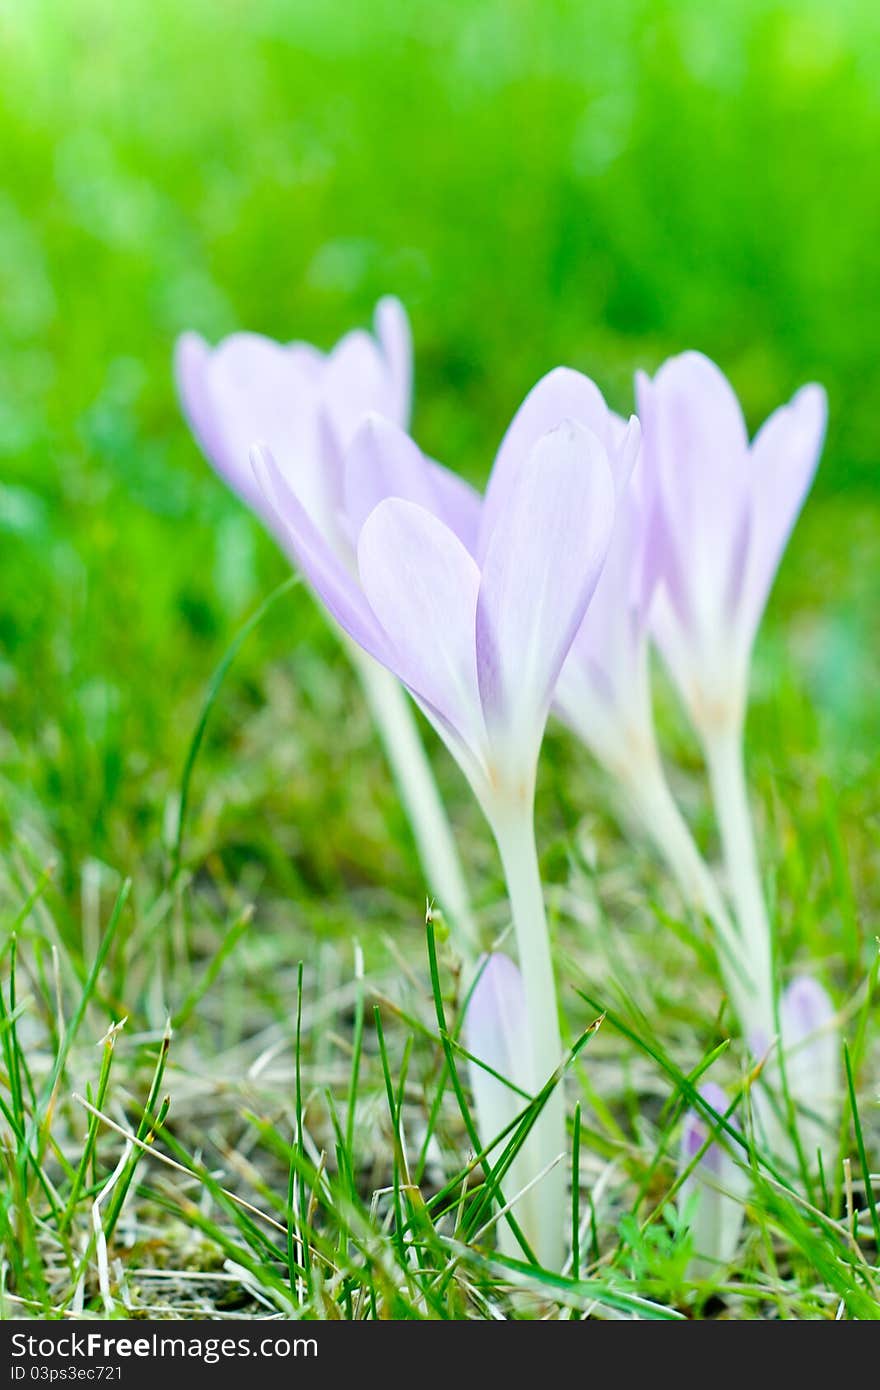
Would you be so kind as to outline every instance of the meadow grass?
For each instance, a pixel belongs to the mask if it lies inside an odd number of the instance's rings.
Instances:
[[[25,1316],[420,1318],[589,1317],[875,1318],[878,1314],[877,922],[880,905],[880,506],[875,411],[880,361],[871,332],[879,209],[865,170],[880,121],[870,90],[877,19],[864,4],[717,3],[710,23],[703,4],[337,4],[32,2],[4,15],[0,29],[0,286],[0,1315]],[[215,337],[241,325],[329,344],[388,290],[412,307],[417,349],[416,437],[435,455],[481,482],[508,417],[537,375],[560,360],[592,373],[620,409],[629,405],[632,370],[689,345],[715,354],[741,391],[751,425],[810,376],[828,385],[832,429],[816,489],[791,543],[756,650],[748,740],[749,771],[781,982],[808,963],[832,990],[847,1048],[839,1154],[817,1183],[780,1169],[749,1141],[750,1063],[724,1001],[708,941],[581,747],[552,725],[540,771],[537,826],[566,1027],[571,1186],[571,1260],[560,1275],[494,1251],[506,1173],[542,1099],[529,1106],[491,1166],[477,1150],[461,1038],[462,976],[439,919],[431,921],[413,844],[354,677],[305,588],[199,458],[179,417],[169,377],[173,337],[187,326]],[[705,1070],[728,1085],[732,1115],[707,1117],[753,1170],[744,1237],[735,1264],[709,1283],[689,1279],[690,1241],[675,1204],[678,1121]],[[499,864],[463,781],[424,729],[488,940],[508,929]],[[716,837],[696,747],[658,670],[658,716],[675,789],[710,858]]]

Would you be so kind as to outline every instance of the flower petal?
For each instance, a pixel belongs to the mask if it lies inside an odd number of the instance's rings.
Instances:
[[[620,498],[627,489],[639,459],[641,451],[642,434],[640,422],[636,416],[632,416],[625,422],[609,410],[611,447],[607,445],[614,483],[616,496]]]
[[[749,463],[753,493],[749,542],[741,599],[743,621],[751,638],[757,629],[784,549],[814,477],[823,445],[827,420],[827,397],[822,387],[812,384],[799,390],[790,403],[780,408],[769,417],[753,441]]]
[[[322,372],[326,361],[326,354],[312,344],[299,340],[294,340],[287,345],[287,350],[291,363],[295,370],[317,387]]]
[[[570,368],[558,367],[543,377],[528,394],[510,424],[499,449],[486,492],[478,546],[478,560],[486,554],[492,531],[521,470],[526,463],[539,439],[568,419],[588,427],[610,454],[615,442],[611,415],[598,388],[588,377]]]
[[[721,371],[704,355],[691,351],[666,361],[651,382],[641,372],[637,376],[637,392],[643,435],[643,451],[651,474],[656,480],[670,555],[667,580],[672,607],[686,620],[702,630],[714,628],[723,620],[736,561],[737,545],[749,504],[748,440],[744,419],[735,393]]]
[[[250,450],[251,465],[262,496],[284,545],[301,570],[308,583],[341,627],[363,648],[381,662],[388,664],[389,643],[365,598],[355,576],[344,567],[334,550],[319,532],[267,446],[257,445]]]
[[[787,1084],[798,1113],[798,1126],[802,1148],[808,1165],[815,1164],[817,1150],[827,1150],[834,1145],[839,1120],[841,1089],[840,1060],[840,1037],[832,1001],[821,985],[810,977],[799,976],[789,985],[780,1000],[780,1021]]]
[[[408,317],[402,303],[394,296],[385,296],[377,304],[374,319],[375,332],[387,364],[390,381],[389,409],[391,418],[404,429],[409,428],[412,401],[413,355],[412,335]]]
[[[474,487],[459,475],[438,463],[428,459],[428,469],[432,482],[436,513],[449,527],[472,555],[476,554],[481,512],[483,499]]]
[[[249,451],[254,442],[264,442],[315,525],[332,542],[335,538],[335,521],[341,489],[341,476],[323,447],[314,374],[301,345],[286,347],[254,333],[236,333],[226,338],[213,350],[187,335],[178,348],[178,379],[188,390],[183,404],[197,437],[210,462],[238,494],[273,528],[273,520],[249,464]]]
[[[374,412],[391,419],[395,418],[395,390],[388,365],[375,339],[366,331],[358,329],[345,334],[328,356],[321,380],[322,397],[326,416],[335,436],[339,450],[345,454],[365,415]]]
[[[436,512],[436,496],[428,462],[412,439],[397,425],[377,414],[369,414],[362,421],[346,454],[344,466],[344,508],[346,520],[352,537],[356,538],[368,516],[379,503],[389,497],[397,497],[417,503],[429,511]]]
[[[506,954],[498,952],[490,955],[480,963],[478,979],[472,991],[465,1018],[465,1041],[468,1052],[521,1091],[529,1092],[529,1062],[525,1045],[525,1026],[526,1006],[524,984],[520,970]],[[529,1100],[470,1060],[468,1069],[476,1110],[478,1134],[483,1145],[487,1145],[506,1128],[524,1108]]]
[[[613,770],[624,765],[633,748],[652,739],[651,709],[646,672],[647,618],[659,575],[657,547],[649,517],[651,508],[640,451],[641,432],[635,416],[627,421],[609,411],[615,451],[610,459],[616,498],[615,520],[605,563],[581,625],[561,671],[554,698],[556,710],[603,764]]]
[[[618,500],[612,536],[602,572],[560,674],[554,697],[556,710],[605,764],[614,769],[623,767],[636,749],[652,747],[653,729],[647,673],[647,621],[656,577],[652,567],[651,529],[635,476]]]
[[[689,1219],[694,1252],[689,1273],[696,1278],[708,1278],[722,1273],[735,1255],[744,1218],[744,1203],[749,1183],[748,1176],[725,1148],[716,1141],[711,1144],[680,1186],[678,1197],[679,1212]],[[679,1174],[686,1172],[710,1135],[710,1124],[701,1112],[690,1111],[685,1115],[679,1160]],[[700,1094],[722,1116],[728,1110],[728,1101],[722,1090],[711,1081],[700,1087]]]
[[[538,440],[525,464],[519,468],[497,517],[485,559],[477,608],[477,646],[480,693],[488,724],[499,727],[511,741],[540,738],[555,683],[599,577],[608,546],[614,515],[614,489],[606,452],[594,433],[568,420]]]
[[[477,680],[474,632],[479,576],[475,562],[453,532],[427,510],[411,501],[389,498],[379,503],[364,523],[358,539],[358,564],[364,594],[393,647],[393,661],[387,663],[415,694],[441,715],[469,748],[479,756],[484,736]]]
[[[188,424],[202,452],[235,493],[265,520],[270,519],[265,502],[249,465],[247,449],[251,440],[245,445],[243,454],[227,431],[223,411],[216,406],[211,383],[212,350],[200,335],[189,331],[177,339],[174,355],[174,376],[181,405]]]
[[[364,522],[376,505],[387,497],[397,497],[417,503],[443,520],[469,550],[473,550],[479,519],[480,497],[470,485],[442,466],[425,457],[411,438],[400,428],[383,417],[372,414],[364,417],[345,458],[344,508],[346,528],[354,543]]]

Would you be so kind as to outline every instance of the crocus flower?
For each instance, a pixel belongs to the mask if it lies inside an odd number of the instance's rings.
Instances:
[[[643,450],[656,486],[662,533],[664,586],[651,616],[654,635],[697,729],[702,732],[718,724],[739,724],[744,714],[751,648],[783,550],[814,476],[824,438],[827,410],[825,393],[819,385],[808,385],[772,414],[750,443],[738,398],[719,369],[704,355],[691,351],[666,361],[652,380],[640,372],[637,377],[638,412],[643,431]]]
[[[225,481],[284,543],[284,529],[278,527],[249,466],[249,450],[257,439],[266,442],[316,527],[329,543],[344,548],[348,543],[339,524],[342,507],[342,457],[365,413],[377,412],[407,428],[411,413],[412,347],[408,321],[402,305],[391,297],[380,300],[375,313],[375,337],[361,330],[349,331],[327,355],[307,343],[282,344],[248,331],[231,335],[213,349],[196,333],[183,334],[176,346],[175,375],[184,411],[202,451]]]
[[[614,529],[602,574],[560,676],[554,700],[555,710],[620,785],[627,801],[671,869],[689,906],[708,916],[715,933],[723,975],[738,1013],[749,987],[743,977],[730,920],[717,884],[703,859],[669,789],[656,739],[651,701],[648,654],[648,624],[659,575],[661,529],[658,525],[653,479],[639,448],[640,434],[607,407],[594,383],[574,372],[559,368],[535,388],[533,409],[543,396],[545,413],[552,414],[553,400],[564,401],[570,414],[590,425],[605,443],[612,466],[616,497]]]
[[[376,307],[374,336],[358,329],[349,333],[327,354],[306,343],[280,344],[253,333],[236,333],[212,349],[196,333],[183,334],[176,348],[175,373],[184,412],[203,451],[220,476],[258,516],[295,561],[287,530],[257,484],[249,459],[250,447],[259,439],[270,447],[289,493],[302,512],[310,546],[340,568],[356,572],[355,548],[360,524],[374,502],[398,486],[383,455],[363,447],[346,475],[344,460],[357,428],[368,413],[376,413],[405,428],[411,408],[412,350],[408,319],[399,301],[385,297]],[[476,937],[463,877],[444,811],[411,714],[397,684],[355,645],[349,647],[403,798],[430,887],[459,933],[459,944],[467,954]],[[415,453],[418,469],[409,482],[421,501],[436,493],[438,510],[467,534],[475,531],[479,500],[467,485]]]
[[[533,803],[538,754],[555,685],[602,568],[614,518],[614,487],[606,447],[589,428],[557,416],[551,429],[524,407],[505,437],[494,466],[476,533],[454,499],[439,495],[413,441],[386,421],[370,420],[361,427],[344,462],[352,488],[363,471],[360,459],[381,457],[397,496],[377,496],[357,535],[357,575],[340,564],[321,541],[269,449],[254,450],[254,467],[304,573],[345,631],[407,686],[461,766],[493,829],[505,871],[526,995],[525,1028],[530,1066],[529,1086],[532,1094],[552,1076],[562,1057],[553,974],[534,840]],[[543,1262],[560,1267],[564,1218],[564,1179],[558,1169],[540,1184],[540,1218],[528,1235]],[[565,1147],[562,1102],[557,1088],[535,1128],[535,1172],[558,1159]]]
[[[782,994],[779,1003],[780,1040],[776,1047],[764,1035],[752,1039],[753,1050],[758,1056],[768,1054],[762,1077],[763,1083],[755,1093],[757,1115],[765,1141],[795,1169],[799,1161],[782,1108],[782,1092],[778,1048],[781,1043],[788,1094],[794,1107],[802,1158],[810,1170],[817,1169],[817,1155],[821,1155],[827,1173],[827,1160],[835,1146],[841,1103],[840,1040],[833,1003],[824,988],[810,976],[795,977]]]
[[[254,469],[303,572],[343,629],[408,687],[456,757],[492,822],[513,802],[531,804],[538,753],[557,677],[591,596],[604,561],[614,509],[613,485],[606,450],[590,430],[569,420],[534,439],[532,431],[511,429],[501,448],[477,529],[470,496],[447,488],[449,475],[437,473],[406,434],[378,416],[366,419],[346,455],[344,490],[351,500],[348,514],[357,535],[357,574],[345,567],[321,538],[268,447],[253,450]]]
[[[744,1218],[744,1201],[749,1185],[748,1174],[720,1142],[713,1141],[694,1165],[695,1160],[709,1138],[711,1127],[703,1114],[691,1109],[685,1116],[679,1159],[679,1174],[690,1170],[678,1190],[678,1210],[689,1225],[694,1253],[688,1270],[695,1279],[706,1279],[720,1276],[735,1256]],[[718,1114],[725,1115],[729,1102],[722,1089],[713,1082],[705,1082],[699,1093]]]
[[[790,983],[780,1000],[780,1023],[788,1088],[797,1110],[800,1139],[806,1163],[815,1166],[817,1153],[827,1151],[835,1142],[841,1102],[840,1041],[834,1007],[827,993],[818,982],[807,976],[799,976]]]
[[[640,432],[609,409],[592,381],[561,368],[537,386],[535,394],[552,391],[568,398],[569,414],[592,428],[605,444],[612,467],[616,499],[614,528],[602,574],[562,671],[555,695],[555,707],[609,771],[625,778],[642,772],[646,755],[654,758],[655,746],[647,671],[647,621],[657,579],[652,496],[639,455]]]
[[[528,1104],[531,1070],[523,1027],[526,1007],[522,975],[513,960],[502,952],[495,952],[479,962],[477,978],[469,1001],[465,1018],[465,1044],[471,1056],[468,1067],[476,1115],[477,1132],[483,1146],[487,1146],[498,1136],[505,1135],[488,1153],[489,1162],[496,1164],[513,1133],[505,1133]],[[528,1166],[523,1155],[517,1155],[504,1176],[501,1186],[508,1201],[513,1201],[528,1181]],[[498,1233],[500,1246],[505,1253],[521,1257],[521,1250],[507,1223],[501,1222]],[[523,1214],[535,1203],[534,1193],[528,1192],[514,1206],[514,1214],[532,1228],[537,1223]]]
[[[721,835],[726,873],[740,936],[741,957],[752,986],[744,1023],[747,1033],[773,1035],[772,942],[751,822],[743,761],[743,733],[751,648],[782,553],[817,466],[826,424],[826,398],[821,386],[806,386],[770,417],[750,444],[738,400],[722,373],[705,356],[690,352],[667,361],[652,380],[639,373],[637,391],[645,462],[655,480],[662,583],[651,612],[651,629],[704,748]]]

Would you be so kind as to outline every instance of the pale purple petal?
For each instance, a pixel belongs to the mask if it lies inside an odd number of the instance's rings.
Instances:
[[[378,503],[389,497],[397,497],[417,503],[429,511],[438,513],[437,498],[431,467],[415,443],[400,427],[378,415],[370,414],[365,417],[357,431],[347,452],[344,467],[344,512],[350,533],[355,540],[365,521]]]
[[[648,606],[644,588],[644,536],[639,509],[625,492],[618,505],[613,534],[603,570],[561,672],[554,696],[556,710],[609,769],[616,772],[626,765],[638,748],[650,745],[653,737],[650,700],[647,683],[646,622]]]
[[[347,452],[344,468],[344,527],[353,545],[364,522],[376,505],[387,497],[397,497],[418,503],[448,525],[472,554],[475,545],[481,502],[480,496],[470,485],[447,469],[424,456],[411,438],[402,429],[380,416],[369,415],[364,418]]]
[[[438,463],[428,460],[428,467],[435,499],[435,510],[438,517],[446,523],[472,555],[476,554],[482,504],[483,499],[474,487],[457,474]]]
[[[317,529],[268,448],[258,445],[251,449],[250,457],[256,481],[285,548],[298,565],[310,586],[342,628],[361,646],[383,664],[389,664],[389,643],[364,596],[355,575],[345,568],[334,551]]]
[[[372,412],[394,419],[395,413],[394,389],[388,365],[374,338],[364,330],[354,330],[344,336],[328,356],[321,380],[323,409],[342,453],[346,452],[365,415]]]
[[[657,486],[657,498],[668,550],[665,576],[670,602],[682,621],[700,631],[717,625],[724,617],[725,601],[733,583],[738,541],[749,504],[748,440],[742,412],[732,388],[717,367],[700,353],[688,352],[665,362],[651,382],[641,372],[637,376],[637,391],[646,465]]]
[[[520,971],[508,955],[498,952],[483,959],[478,966],[479,974],[467,1007],[464,1040],[467,1051],[520,1090],[529,1093],[529,1062],[526,1044],[526,1006],[524,984]],[[526,1098],[470,1060],[468,1066],[471,1088],[475,1103],[478,1135],[485,1147],[507,1128],[528,1103]]]
[[[668,503],[665,492],[669,487],[669,467],[661,443],[660,412],[654,382],[641,370],[636,375],[636,392],[642,435],[641,462],[643,473],[650,486],[652,554],[656,573],[664,591],[662,607],[667,607],[684,627],[694,621],[686,567],[682,566],[679,550],[677,528],[673,525],[674,505]]]
[[[658,490],[657,481],[642,451],[642,432],[639,420],[634,416],[627,421],[610,411],[613,446],[611,462],[617,506],[611,548],[619,548],[627,557],[632,580],[625,588],[636,607],[639,625],[644,625],[650,603],[661,573],[664,546],[658,519]]]
[[[188,390],[183,403],[199,441],[212,464],[236,492],[275,530],[249,464],[249,450],[255,442],[265,443],[314,524],[332,544],[336,541],[335,519],[341,498],[341,477],[334,457],[323,448],[318,399],[312,373],[301,345],[286,347],[254,333],[235,333],[211,350],[190,337],[184,338],[178,354],[179,378]]]
[[[326,361],[326,354],[313,345],[299,340],[294,340],[287,345],[287,350],[292,366],[316,387]]]
[[[648,614],[660,571],[650,492],[644,477],[644,461],[637,458],[631,478],[617,500],[613,530],[603,569],[563,670],[557,694],[565,716],[577,729],[582,721],[570,701],[578,699],[584,678],[592,688],[592,695],[607,706],[607,716],[613,721],[616,714],[622,726],[640,702],[641,672]],[[635,732],[621,727],[621,736]]]
[[[807,387],[769,419],[749,448],[741,410],[729,385],[718,369],[700,354],[686,353],[665,363],[652,382],[639,373],[636,387],[643,430],[643,459],[656,486],[655,512],[662,586],[651,611],[651,629],[697,726],[720,710],[737,711],[744,706],[751,646],[784,547],[815,472],[825,427],[825,395],[818,386]]]
[[[477,612],[477,644],[480,693],[488,722],[516,737],[539,738],[556,680],[600,574],[606,554],[614,516],[614,490],[606,452],[594,433],[568,420],[538,440],[506,496],[491,536],[483,568]]]
[[[749,1182],[748,1175],[727,1150],[714,1141],[680,1186],[678,1196],[679,1212],[689,1220],[694,1252],[690,1273],[694,1278],[707,1278],[719,1273],[735,1256],[744,1218],[744,1204]],[[708,1120],[693,1110],[685,1115],[679,1158],[679,1175],[686,1173],[713,1129]],[[711,1081],[700,1086],[700,1094],[717,1113],[723,1116],[728,1108],[728,1101],[723,1091]]]
[[[610,435],[612,443],[608,451],[617,498],[621,497],[628,487],[640,456],[642,437],[641,424],[636,416],[632,416],[625,422],[622,434],[616,427],[621,418],[609,412],[611,423]]]
[[[200,448],[208,460],[236,494],[268,524],[273,519],[257,484],[248,460],[249,439],[242,455],[236,447],[234,434],[231,439],[224,428],[223,412],[217,409],[210,380],[212,350],[200,335],[189,331],[177,339],[174,355],[174,373],[179,399],[188,424]]]
[[[235,333],[211,350],[196,334],[185,334],[178,343],[175,356],[175,373],[184,411],[202,449],[222,477],[283,541],[273,510],[267,506],[249,462],[249,450],[257,440],[265,444],[314,525],[343,559],[351,543],[339,525],[342,503],[342,462],[344,451],[365,413],[375,410],[403,423],[407,417],[412,375],[412,348],[405,311],[396,300],[384,299],[378,304],[375,318],[377,339],[360,330],[347,334],[327,356],[306,342],[282,345],[254,333]]]
[[[585,615],[560,674],[554,697],[555,710],[610,772],[619,776],[642,750],[650,748],[654,740],[647,655],[647,621],[659,575],[662,552],[652,520],[652,492],[646,477],[645,462],[639,452],[639,430],[612,413],[611,418],[616,453],[611,465],[617,497],[614,525],[605,563]]]
[[[638,550],[640,559],[637,568],[635,589],[639,628],[644,631],[648,628],[650,615],[664,572],[664,544],[660,505],[650,480],[645,477],[647,467],[641,459],[633,473],[638,488],[640,479],[644,478],[637,504],[638,514]]]
[[[588,377],[570,368],[558,367],[541,379],[528,394],[510,424],[498,451],[486,492],[478,548],[478,558],[482,558],[487,551],[492,531],[511,491],[539,439],[567,420],[572,420],[590,429],[610,455],[615,444],[614,431],[610,413],[598,388]]]
[[[675,452],[685,457],[687,469],[695,475],[691,483],[695,502],[701,497],[700,488],[709,496],[717,495],[717,489],[741,485],[742,466],[748,446],[746,425],[738,399],[726,377],[711,360],[699,352],[689,351],[666,360],[652,380],[662,418],[654,425],[660,432],[660,447],[670,446],[670,465],[675,468]]]
[[[780,1024],[785,1060],[786,1082],[797,1111],[801,1144],[808,1163],[814,1164],[817,1149],[832,1147],[835,1138],[841,1103],[840,1037],[832,1001],[821,985],[809,977],[796,977],[783,994],[780,1001]]]
[[[465,1021],[466,1049],[521,1088],[527,1087],[527,1070],[521,1064],[528,1054],[524,1044],[526,1009],[525,987],[520,970],[511,958],[503,952],[493,952],[478,963],[478,977],[469,1001]]]
[[[387,365],[389,380],[389,413],[391,418],[404,429],[409,428],[412,405],[413,352],[412,335],[408,317],[402,303],[394,296],[385,296],[377,304],[374,320],[375,331]]]
[[[633,421],[638,419],[635,415],[625,419],[615,411],[608,409],[609,424],[608,426],[609,432],[610,448],[614,450],[620,450],[623,445]]]
[[[815,980],[807,976],[799,976],[794,979],[782,996],[781,1005],[782,1024],[786,1042],[789,1047],[796,1047],[809,1040],[833,1024],[835,1010],[827,991]]]
[[[430,512],[412,502],[391,497],[379,503],[364,523],[358,539],[358,563],[363,592],[394,647],[393,669],[408,686],[442,716],[471,750],[479,750],[483,740],[483,725],[478,691],[474,634],[479,575],[475,562],[455,534]]]
[[[757,628],[783,552],[814,477],[823,445],[827,419],[827,397],[819,385],[809,385],[799,391],[789,404],[774,412],[759,431],[752,445],[749,462],[752,491],[749,555],[745,565],[741,606],[743,621],[752,636]]]
[[[702,1111],[691,1109],[686,1114],[682,1133],[681,1156],[680,1166],[682,1170],[691,1163],[705,1143],[711,1131],[709,1122]],[[700,1095],[717,1113],[723,1116],[728,1108],[727,1098],[722,1088],[712,1081],[707,1081],[700,1086]],[[716,1143],[712,1143],[707,1149],[700,1162],[716,1175],[720,1170],[720,1155],[722,1151]]]

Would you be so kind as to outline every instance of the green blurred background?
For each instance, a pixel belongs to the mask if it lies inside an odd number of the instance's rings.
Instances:
[[[784,567],[757,655],[752,758],[788,799],[798,778],[821,790],[827,777],[850,810],[851,834],[875,844],[879,719],[880,502],[877,407],[880,391],[879,7],[854,0],[668,0],[407,0],[125,0],[22,0],[0,8],[0,755],[3,826],[60,855],[59,880],[73,896],[86,859],[161,878],[181,766],[208,678],[238,627],[285,573],[283,560],[200,460],[177,411],[169,370],[174,336],[192,326],[213,339],[240,326],[329,345],[385,292],[399,293],[412,313],[417,349],[416,436],[434,455],[482,481],[507,419],[537,376],[562,361],[591,373],[619,409],[630,406],[632,371],[689,346],[713,354],[737,386],[752,426],[806,379],[821,379],[831,395],[831,431],[819,480]],[[258,864],[291,899],[304,891],[332,918],[334,893],[361,883],[419,883],[387,777],[351,679],[305,596],[294,595],[248,640],[213,719],[195,782],[189,860],[232,882]],[[561,830],[591,784],[587,773],[557,798]],[[455,773],[438,757],[444,787],[465,818],[474,815]],[[573,745],[554,735],[548,775],[564,780]],[[685,762],[693,753],[679,725],[671,724],[672,747]]]

